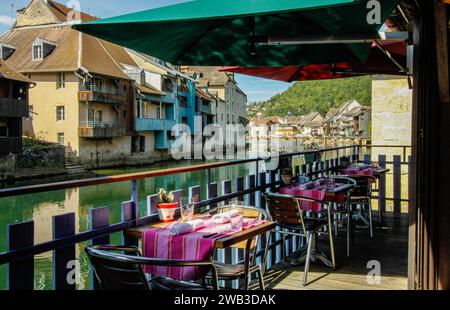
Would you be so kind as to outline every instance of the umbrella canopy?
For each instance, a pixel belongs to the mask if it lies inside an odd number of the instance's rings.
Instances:
[[[377,74],[406,75],[397,66],[394,62],[389,59],[376,45],[373,45],[367,63],[348,63],[326,64],[315,64],[303,66],[267,67],[244,67],[232,66],[219,68],[220,71],[225,71],[269,79],[287,82],[317,80],[340,78],[345,78],[369,74]],[[389,52],[392,58],[405,69],[407,65],[407,49],[405,41],[396,43],[382,43],[382,47]]]
[[[371,42],[360,38],[375,38],[382,24],[370,24],[366,19],[371,10],[367,8],[368,0],[197,0],[189,2],[86,23],[74,25],[75,29],[94,36],[164,60],[174,64],[213,66],[233,65],[240,66],[271,66],[304,65],[317,63],[358,62],[366,62]],[[380,21],[385,21],[399,0],[380,0]],[[322,41],[329,44],[316,44]],[[359,39],[355,40],[356,34]]]

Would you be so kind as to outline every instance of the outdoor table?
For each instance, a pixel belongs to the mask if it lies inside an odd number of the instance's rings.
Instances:
[[[342,184],[336,183],[331,186],[325,184],[308,189],[295,190],[302,184],[296,184],[289,186],[281,187],[279,191],[283,194],[289,194],[290,191],[292,196],[297,196],[305,198],[312,198],[332,203],[333,202],[347,202],[345,198],[345,193],[352,189],[354,185],[346,184]],[[329,258],[322,252],[317,249],[316,244],[316,239],[315,236],[312,240],[313,243],[310,256],[311,262],[315,262],[318,260],[322,261],[325,265],[329,267],[333,267],[333,265]],[[300,258],[300,264],[306,261],[307,254],[304,250]],[[317,213],[319,212],[318,208],[311,207],[312,211]],[[325,179],[325,183],[330,180]],[[348,210],[348,204],[347,207]]]
[[[236,233],[232,235],[226,236],[220,238],[215,241],[215,249],[222,249],[234,246],[246,241],[251,240],[259,235],[263,234],[275,228],[276,224],[270,221],[259,225]],[[141,239],[144,232],[150,229],[154,228],[158,228],[163,229],[170,225],[170,223],[156,222],[154,223],[140,226],[129,229],[125,231],[126,236]],[[201,217],[201,215],[197,215],[196,217]]]
[[[358,170],[353,170],[350,168],[344,168],[339,170],[339,173],[345,175],[356,175],[360,174],[364,175],[368,175],[372,176],[378,179],[380,179],[382,175],[383,175],[387,174],[390,170],[391,169],[383,168],[374,168],[368,167],[371,168],[373,171],[369,174],[367,172],[368,169]]]
[[[379,192],[379,183],[382,176],[385,175],[390,172],[390,169],[378,167],[373,171],[372,176],[376,178],[374,191]],[[378,208],[378,224],[381,225],[383,215],[383,211],[379,206]],[[347,175],[351,175],[351,173],[345,173],[350,171],[347,169],[341,169],[338,171],[342,174]],[[359,219],[360,218],[364,220],[365,224],[368,224],[364,217],[361,215],[359,215]],[[356,170],[354,174],[358,174]],[[363,174],[365,173],[360,173]]]
[[[266,220],[262,221],[252,221],[244,211],[244,216],[250,220],[248,226],[242,230],[234,232],[226,232],[231,228],[225,228],[220,226],[228,226],[227,221],[216,225],[212,217],[204,220],[209,222],[204,228],[183,234],[178,231],[179,235],[173,235],[171,230],[179,223],[174,222],[168,223],[159,222],[130,229],[125,232],[127,236],[132,237],[141,238],[143,255],[147,257],[151,257],[167,259],[191,260],[204,260],[212,257],[217,249],[222,249],[230,247],[235,247],[244,248],[248,250],[252,247],[254,238],[275,228],[275,223]],[[150,266],[145,266],[145,272],[159,276],[172,278],[187,281],[196,280],[207,275],[202,273],[199,269],[190,267],[170,268]],[[191,220],[202,219],[206,216],[197,215]],[[221,228],[225,229],[222,234]],[[230,225],[233,225],[233,218]]]

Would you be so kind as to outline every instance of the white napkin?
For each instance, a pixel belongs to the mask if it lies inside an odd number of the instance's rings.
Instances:
[[[217,224],[222,224],[230,222],[232,218],[239,216],[240,212],[237,210],[233,210],[229,211],[214,215],[212,218],[212,221]]]
[[[198,230],[205,227],[206,225],[204,221],[200,219],[196,219],[198,220],[194,220],[184,223],[178,223],[174,225],[171,229],[171,234],[177,236],[186,234],[197,231]]]

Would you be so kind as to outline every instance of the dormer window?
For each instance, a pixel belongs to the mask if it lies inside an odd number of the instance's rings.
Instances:
[[[16,48],[13,46],[3,42],[0,42],[0,59],[5,60],[6,60],[15,52]]]
[[[56,43],[52,42],[39,38],[37,38],[33,44],[32,47],[32,60],[41,60],[48,56],[55,48],[56,47]]]
[[[33,48],[33,60],[41,60],[43,59],[42,54],[42,46],[40,45],[34,45]]]

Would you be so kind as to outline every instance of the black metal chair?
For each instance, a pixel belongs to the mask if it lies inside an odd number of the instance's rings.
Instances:
[[[333,176],[336,183],[351,185],[353,186],[347,191],[344,204],[337,204],[336,207],[332,210],[332,214],[334,217],[335,234],[337,237],[339,224],[339,223],[345,222],[343,220],[344,215],[346,220],[347,226],[347,256],[350,256],[350,249],[352,236],[353,226],[352,222],[351,201],[351,197],[354,190],[357,186],[357,182],[353,179],[349,177],[340,175],[342,176]]]
[[[148,280],[142,266],[159,266],[182,267],[194,267],[205,268],[211,272],[212,278],[211,282],[213,290],[218,290],[217,272],[213,261],[192,261],[166,260],[141,257],[141,252],[135,247],[102,245],[104,246],[89,246],[84,249],[90,260],[94,270],[95,275],[100,285],[102,290],[203,290],[208,288],[204,286],[193,282],[178,281],[166,278],[156,277]]]
[[[373,235],[373,221],[372,202],[371,204],[372,196],[372,184],[376,183],[376,178],[372,176],[364,175],[348,175],[347,178],[353,179],[356,183],[356,185],[350,196],[350,201],[351,211],[353,215],[353,206],[361,207],[361,213],[358,213],[358,216],[369,226],[370,236],[372,239]],[[368,218],[365,217],[366,213]],[[364,209],[367,208],[367,210]]]
[[[244,260],[231,264],[224,263],[215,261],[214,263],[217,270],[219,280],[244,280],[244,290],[248,290],[252,274],[257,274],[260,290],[265,290],[264,276],[268,246],[270,242],[270,233],[266,233],[266,243],[263,256],[261,260],[261,266],[256,263],[257,254],[256,252],[259,246],[261,240],[261,236],[257,236],[252,240],[238,244],[233,247],[238,249],[245,250]],[[244,209],[244,216],[247,218],[254,218],[260,220],[265,220],[269,218],[268,214],[265,210],[247,206],[238,206]],[[228,211],[231,206],[220,206],[209,212],[207,214],[219,213]]]
[[[311,258],[312,256],[316,259],[320,260],[330,267],[334,269],[336,265],[335,260],[334,244],[333,239],[332,226],[331,207],[324,202],[314,199],[302,197],[269,193],[264,194],[266,199],[269,212],[272,218],[282,230],[277,232],[287,235],[292,235],[306,238],[307,246],[306,256],[302,256],[301,261],[305,260],[305,264],[303,285],[307,285],[307,280]],[[326,226],[330,244],[331,263],[323,253],[317,253],[315,246],[316,237]],[[304,209],[302,206],[303,203],[319,203],[326,206],[326,210],[325,214],[321,213],[321,218],[316,213],[315,216],[308,216],[307,213],[314,213]]]

